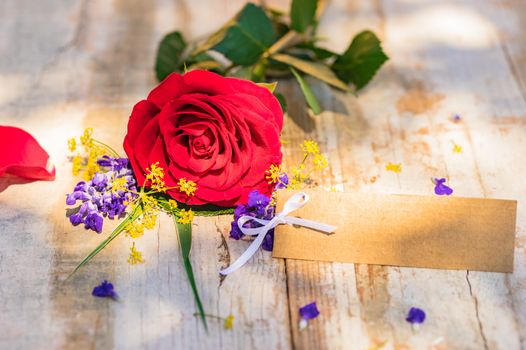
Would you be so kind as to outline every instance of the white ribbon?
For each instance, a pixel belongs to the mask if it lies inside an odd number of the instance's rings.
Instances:
[[[233,263],[225,269],[220,271],[220,274],[227,275],[235,271],[244,265],[257,251],[261,245],[268,231],[280,224],[298,225],[322,232],[330,233],[335,231],[338,227],[295,217],[286,216],[289,214],[302,207],[308,202],[309,198],[308,194],[301,192],[292,196],[285,204],[282,211],[278,213],[270,220],[259,219],[251,216],[243,216],[238,219],[238,226],[244,235],[253,236],[257,236],[245,252]],[[254,228],[246,228],[242,226],[250,221],[254,221],[264,226]]]

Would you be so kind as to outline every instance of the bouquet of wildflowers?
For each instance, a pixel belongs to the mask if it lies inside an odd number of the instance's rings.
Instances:
[[[306,141],[301,145],[305,156],[300,164],[291,168],[288,174],[281,169],[281,144],[279,139],[282,123],[283,113],[277,100],[268,88],[249,81],[222,77],[209,71],[192,71],[182,76],[174,73],[153,90],[146,100],[140,101],[132,111],[124,144],[127,157],[121,157],[115,150],[93,137],[93,130],[89,127],[78,140],[74,138],[69,140],[69,147],[72,152],[73,173],[84,177],[66,197],[67,215],[72,225],[84,225],[85,229],[101,233],[105,220],[121,219],[120,224],[75,268],[76,272],[114,239],[123,233],[133,239],[140,238],[145,232],[155,227],[159,214],[163,212],[173,217],[185,267],[200,315],[205,323],[205,313],[197,290],[189,257],[192,237],[192,222],[194,215],[235,214],[230,236],[237,240],[245,236],[238,221],[243,216],[269,220],[275,213],[274,191],[281,188],[297,189],[310,178],[312,171],[325,169],[327,162],[314,141]],[[137,264],[144,262],[142,254],[132,242],[128,263]],[[263,249],[273,250],[273,229],[264,236]],[[245,226],[256,227],[261,226],[256,221]],[[159,126],[166,122],[164,129]]]
[[[188,45],[177,31],[168,35],[160,43],[155,70],[161,83],[135,105],[129,118],[127,132],[123,140],[124,156],[93,136],[93,129],[87,129],[79,139],[69,139],[69,147],[72,152],[73,174],[84,177],[66,197],[67,215],[72,224],[102,234],[105,220],[121,220],[117,227],[76,267],[75,273],[107,245],[122,233],[136,240],[155,227],[159,214],[164,213],[173,218],[186,273],[194,295],[199,315],[206,328],[206,316],[197,289],[189,256],[192,242],[192,222],[194,215],[235,214],[230,237],[237,240],[258,235],[242,257],[220,273],[226,275],[243,265],[260,246],[267,251],[273,248],[273,227],[263,230],[269,222],[276,222],[279,214],[275,213],[275,191],[283,188],[296,189],[314,184],[311,177],[313,171],[321,171],[327,167],[327,161],[314,141],[305,141],[301,146],[304,153],[303,161],[286,172],[281,168],[282,158],[280,135],[283,125],[283,98],[274,91],[276,83],[264,83],[270,79],[290,75],[296,78],[308,104],[315,114],[320,112],[319,104],[304,78],[305,73],[342,90],[349,91],[350,82],[358,89],[367,83],[387,58],[374,34],[368,31],[358,34],[344,53],[338,54],[318,46],[319,39],[315,34],[321,6],[316,0],[293,0],[289,18],[279,11],[249,3],[223,28],[206,40]],[[131,265],[144,263],[143,255],[132,242],[128,261]],[[93,291],[94,295],[116,296],[111,283],[106,282]],[[225,322],[231,326],[232,318],[227,318]]]

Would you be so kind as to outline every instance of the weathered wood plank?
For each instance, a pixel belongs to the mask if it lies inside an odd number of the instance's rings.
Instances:
[[[146,95],[155,82],[151,68],[157,43],[163,34],[178,27],[190,38],[209,33],[240,8],[244,1],[90,1],[34,3],[28,0],[0,2],[0,123],[18,125],[33,133],[50,153],[57,166],[57,181],[13,187],[0,194],[0,317],[0,348],[109,348],[270,348],[363,349],[386,342],[384,349],[428,348],[433,349],[458,348],[517,349],[526,347],[526,239],[526,210],[519,201],[515,272],[510,275],[278,260],[261,251],[247,266],[221,282],[216,272],[242,253],[248,243],[228,240],[229,217],[196,219],[192,258],[206,311],[219,316],[235,315],[233,331],[223,331],[221,323],[210,319],[210,332],[207,336],[193,314],[196,310],[181,264],[171,220],[163,216],[159,228],[137,241],[147,264],[130,267],[126,262],[130,240],[124,237],[117,240],[78,275],[64,281],[71,268],[103,237],[72,228],[63,216],[63,196],[74,183],[66,160],[65,139],[91,125],[102,139],[119,148],[132,105]],[[289,112],[283,137],[286,160],[290,165],[301,158],[297,144],[308,138],[318,140],[331,165],[321,184],[338,190],[433,194],[429,177],[448,177],[456,195],[521,199],[526,196],[526,187],[520,176],[524,171],[525,128],[524,60],[523,20],[526,10],[519,1],[478,2],[388,1],[375,3],[332,1],[319,27],[330,48],[342,51],[353,34],[366,27],[379,33],[392,60],[369,87],[356,97],[344,96],[312,80],[326,113],[316,118],[304,112],[301,93],[290,80],[279,87],[289,96]],[[123,299],[121,304],[90,297],[91,288],[105,277],[114,282]],[[322,314],[304,332],[298,332],[298,308],[316,299]],[[403,320],[410,306],[421,306],[429,317],[418,334]],[[384,170],[387,162],[402,163],[402,172],[397,174]],[[463,118],[459,124],[449,119],[457,111]],[[452,153],[453,142],[462,146],[462,154]],[[267,1],[285,8],[287,1]]]
[[[134,103],[145,97],[155,84],[152,67],[158,42],[163,34],[178,27],[191,38],[214,30],[242,6],[242,2],[224,4],[140,1],[90,2],[85,1],[63,8],[59,2],[42,9],[41,18],[55,18],[57,23],[37,22],[33,29],[41,35],[49,53],[45,55],[37,49],[21,52],[19,59],[0,64],[6,83],[20,81],[20,96],[30,94],[31,100],[17,100],[14,92],[2,93],[1,112],[12,117],[2,118],[2,123],[23,126],[39,138],[57,164],[57,181],[53,183],[36,183],[2,192],[3,237],[1,282],[13,281],[9,289],[1,288],[7,304],[2,307],[2,342],[6,347],[37,348],[44,343],[53,348],[139,348],[288,348],[290,339],[284,265],[284,261],[272,260],[269,253],[259,253],[250,266],[221,282],[217,271],[228,263],[230,254],[237,258],[248,244],[244,242],[226,242],[230,217],[196,219],[192,257],[198,283],[206,310],[211,314],[225,317],[231,313],[235,316],[235,328],[227,332],[220,321],[210,320],[210,331],[207,335],[194,314],[196,310],[181,262],[172,222],[165,217],[157,231],[149,233],[137,243],[147,259],[147,264],[131,267],[126,262],[130,240],[122,237],[115,241],[90,264],[70,280],[63,281],[79,260],[103,238],[86,232],[82,228],[72,229],[64,216],[63,196],[74,183],[66,160],[65,141],[70,135],[80,133],[84,127],[94,127],[99,137],[119,149],[126,129],[127,118]],[[112,280],[122,298],[122,304],[90,297],[91,289],[103,279]],[[10,51],[21,43],[29,47],[35,46],[31,36],[8,21],[2,22],[11,36],[6,50]],[[14,4],[4,4],[6,17],[29,22],[36,19]],[[35,201],[21,202],[21,198],[30,198],[34,190],[41,194]],[[27,256],[21,257],[18,252],[27,244],[31,249]],[[29,277],[26,284],[18,282],[18,271]],[[34,66],[23,70],[26,54]],[[33,331],[31,337],[21,337],[29,330]],[[51,134],[50,127],[60,125]],[[20,303],[28,306],[20,312]],[[20,294],[20,287],[30,290]],[[8,237],[3,230],[13,232]],[[28,303],[34,297],[35,303]]]
[[[505,184],[519,191],[511,173],[507,181],[495,165],[513,162],[515,154],[503,159],[501,154],[506,148],[523,149],[522,129],[512,138],[501,139],[492,118],[512,112],[521,115],[524,103],[500,45],[496,31],[479,12],[476,3],[424,3],[386,2],[372,11],[367,5],[342,6],[337,14],[342,17],[341,28],[332,23],[332,31],[342,33],[361,16],[383,18],[383,38],[392,62],[359,97],[359,108],[351,107],[353,123],[336,113],[336,133],[326,137],[326,119],[317,130],[319,140],[334,139],[339,148],[336,158],[325,144],[331,165],[335,163],[346,190],[433,194],[429,177],[449,177],[457,195],[502,197],[520,199],[520,192],[505,191]],[[341,281],[350,276],[336,275],[332,270],[341,266],[287,261],[287,268],[292,316],[301,304],[316,299],[322,305],[331,305],[327,316],[323,315],[309,332],[294,332],[294,341],[301,348],[341,348],[355,344],[387,342],[386,348],[487,348],[518,349],[525,330],[523,325],[517,323],[521,310],[511,298],[508,280],[523,284],[522,267],[516,264],[517,271],[512,275],[480,273],[461,271],[442,271],[357,265],[355,276],[359,304],[355,306],[356,292],[347,290],[339,299],[332,296],[334,286],[323,281]],[[414,334],[403,318],[410,306],[421,306],[428,314],[428,319],[419,333]],[[359,310],[361,318],[352,335],[348,329],[338,326],[352,322],[354,310]],[[399,174],[385,172],[387,162],[402,163],[403,171]],[[500,184],[499,190],[489,192],[487,180],[491,178]],[[457,111],[466,119],[457,125],[449,119]],[[453,142],[463,146],[463,154],[452,153]],[[335,321],[334,310],[340,315],[348,313],[342,320]],[[451,19],[460,24],[451,32]],[[491,168],[482,170],[481,164],[492,164]],[[501,152],[490,150],[497,144]],[[500,73],[496,82],[494,78],[495,70]],[[475,139],[480,140],[477,146],[472,145]],[[332,41],[341,39],[332,35]],[[345,104],[352,104],[347,97]],[[513,122],[514,127],[523,123]],[[519,228],[519,240],[523,231]]]

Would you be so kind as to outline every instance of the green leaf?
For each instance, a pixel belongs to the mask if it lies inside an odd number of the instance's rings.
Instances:
[[[332,68],[339,78],[347,83],[352,82],[358,90],[365,86],[374,76],[377,71],[388,58],[388,57],[383,51],[379,40],[373,32],[367,30],[362,32],[355,36],[347,50],[340,56],[336,60],[333,64]]]
[[[161,41],[157,51],[155,69],[156,75],[158,80],[161,81],[171,73],[177,70],[182,63],[182,55],[187,45],[180,32],[173,32],[166,35]]]
[[[192,242],[192,224],[181,224],[177,222],[177,216],[173,212],[173,217],[176,227],[178,235],[178,239],[181,253],[183,260],[184,266],[194,297],[196,304],[198,308],[199,314],[204,325],[205,329],[208,329],[206,320],[206,316],[197,288],[196,284],[190,259],[190,254]]]
[[[274,95],[278,100],[284,113],[288,112],[287,111],[287,105],[285,97],[280,93],[276,92]]]
[[[168,201],[172,199],[169,195],[162,193],[157,193],[152,195],[158,202],[165,212],[169,213],[173,213],[177,214],[182,209],[188,210],[192,210],[196,216],[208,216],[229,215],[233,214],[234,208],[225,207],[221,207],[210,204],[198,205],[191,206],[183,203],[177,202],[178,207],[174,210]]]
[[[321,60],[325,60],[334,56],[337,56],[337,54],[327,49],[316,46],[315,43],[311,42],[307,42],[305,43],[301,43],[293,47],[296,48],[302,49],[306,50],[311,51],[313,55],[317,58]]]
[[[291,28],[298,32],[302,33],[305,32],[308,27],[314,23],[316,11],[318,0],[292,0],[290,15],[291,19]]]
[[[190,71],[196,69],[209,70],[213,70],[221,67],[221,65],[219,62],[212,60],[204,60],[206,61],[197,62],[188,67],[188,71]]]
[[[317,100],[315,96],[310,87],[300,74],[293,68],[291,67],[290,69],[293,74],[297,80],[306,100],[307,103],[315,115],[317,115],[321,113],[321,109]]]
[[[266,50],[276,39],[271,20],[262,8],[249,2],[239,13],[222,28],[196,49],[195,53],[202,52],[208,50],[214,50],[221,53],[235,64],[246,66],[256,63],[260,57]]]
[[[327,83],[335,87],[345,91],[349,91],[349,87],[345,83],[338,79],[336,75],[331,71],[329,67],[322,63],[316,62],[307,61],[297,58],[293,56],[282,54],[275,54],[270,57],[275,60],[280,62],[285,63],[301,71]]]
[[[272,82],[274,83],[255,83],[258,85],[262,87],[264,87],[268,89],[272,94],[276,88],[278,83],[276,82]]]
[[[138,203],[132,212],[121,222],[105,240],[101,243],[89,254],[83,259],[69,276],[71,276],[90,261],[93,258],[105,247],[121,233],[123,232],[127,225],[137,219],[141,215],[143,210],[142,208],[142,204]]]

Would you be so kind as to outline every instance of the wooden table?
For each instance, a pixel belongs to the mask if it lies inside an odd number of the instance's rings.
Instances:
[[[64,215],[64,196],[75,184],[67,158],[66,139],[91,126],[99,137],[120,148],[130,110],[155,84],[152,67],[158,41],[167,32],[177,28],[193,39],[217,28],[242,6],[243,1],[105,0],[48,1],[6,0],[0,2],[0,124],[17,125],[33,133],[50,153],[57,167],[57,181],[10,187],[0,195],[0,349],[116,348],[183,349],[365,349],[385,342],[383,349],[526,349],[526,180],[526,4],[520,0],[464,1],[331,1],[319,28],[329,48],[341,51],[356,32],[367,27],[379,34],[391,59],[370,86],[356,96],[346,96],[314,81],[314,87],[326,112],[315,118],[305,112],[301,95],[291,82],[280,82],[280,89],[289,96],[289,113],[283,133],[285,158],[291,164],[302,155],[297,145],[304,139],[316,139],[331,163],[322,185],[354,192],[408,193],[434,195],[430,177],[447,177],[457,196],[519,199],[514,274],[421,269],[272,259],[269,253],[260,251],[248,265],[221,282],[217,271],[243,252],[249,243],[228,239],[230,217],[195,219],[192,258],[205,309],[211,314],[236,317],[233,330],[224,330],[221,322],[211,320],[208,335],[194,315],[196,308],[184,273],[170,218],[161,218],[160,227],[137,241],[147,263],[133,267],[126,263],[130,241],[121,236],[82,271],[66,282],[67,273],[105,236],[71,227]],[[313,301],[317,301],[321,314],[306,331],[298,332],[298,307]],[[89,293],[103,278],[114,282],[123,302],[94,298]],[[428,317],[418,333],[403,319],[411,305],[423,308]],[[388,162],[402,163],[402,173],[389,172],[384,168]],[[463,148],[460,154],[452,152],[454,142]],[[457,124],[450,119],[457,112],[462,119]]]

